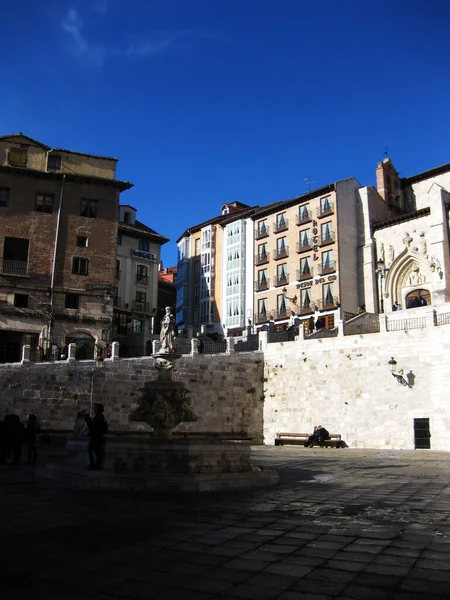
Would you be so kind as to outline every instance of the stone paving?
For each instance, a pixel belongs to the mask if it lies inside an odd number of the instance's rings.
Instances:
[[[450,454],[428,452],[312,449],[297,447],[254,447],[254,464],[278,470],[282,481],[276,488],[228,493],[153,496],[147,493],[72,491],[35,477],[32,467],[0,466],[0,541],[4,557],[0,564],[0,598],[7,600],[31,599],[36,600],[215,600],[298,600],[358,599],[377,600],[450,599],[450,487],[449,482]]]

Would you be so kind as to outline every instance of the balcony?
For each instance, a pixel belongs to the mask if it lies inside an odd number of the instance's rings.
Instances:
[[[274,277],[273,282],[273,284],[275,287],[289,284],[289,276],[290,275],[286,274],[283,276],[278,276]]]
[[[272,316],[268,313],[264,313],[266,314],[261,314],[255,315],[255,324],[259,324],[268,323],[271,317]]]
[[[289,223],[288,219],[283,219],[273,224],[273,230],[275,234],[279,233],[288,229]]]
[[[0,259],[0,270],[1,274],[5,275],[21,277],[31,277],[31,269],[29,263],[26,261],[21,261],[5,259]]]
[[[313,246],[312,242],[309,239],[306,243],[302,242],[297,242],[296,247],[296,252],[299,253],[307,252],[312,250]]]
[[[256,281],[255,284],[255,288],[254,286],[255,292],[266,291],[269,287],[268,281],[266,280],[262,281]]]
[[[148,276],[145,276],[137,274],[136,277],[136,284],[139,285],[147,286],[148,284],[149,279]]]
[[[275,319],[278,319],[289,318],[291,311],[290,312],[287,308],[283,310],[278,310],[277,308],[275,315]]]
[[[336,269],[335,265],[335,261],[327,261],[329,262],[319,264],[318,268],[319,272],[319,275],[324,275],[329,274],[335,271]]]
[[[258,240],[267,237],[269,234],[269,227],[261,227],[255,231],[255,239]]]
[[[283,248],[279,248],[273,251],[273,256],[274,260],[278,260],[283,258],[287,258],[289,255],[289,249],[287,246]]]
[[[267,253],[261,253],[255,256],[255,265],[258,266],[265,264],[269,262],[269,254]]]
[[[315,302],[319,311],[330,310],[336,309],[340,306],[339,299],[337,296],[332,297],[334,298],[329,298],[325,300]]]
[[[325,234],[320,237],[320,246],[322,246],[334,243],[335,241],[335,234],[334,232],[330,232],[326,234]]]
[[[297,214],[296,219],[296,225],[303,225],[311,221],[312,219],[311,210],[309,209],[306,211],[302,211],[302,213]]]
[[[309,279],[313,277],[313,268],[311,268],[307,271],[303,270],[297,270],[296,275],[297,282],[298,281],[303,281]]]
[[[331,201],[329,201],[320,206],[320,207],[317,212],[317,217],[320,218],[326,217],[332,215],[334,212],[334,203]]]
[[[306,306],[300,307],[299,313],[300,315],[304,315],[313,314],[314,312],[314,307],[313,305],[310,305]]]
[[[150,304],[147,302],[134,300],[133,307],[134,311],[144,313],[150,313]]]

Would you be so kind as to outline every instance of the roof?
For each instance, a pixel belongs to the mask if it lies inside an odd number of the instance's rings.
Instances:
[[[51,172],[33,169],[26,167],[18,167],[6,165],[0,165],[0,170],[2,171],[14,173],[20,173],[24,175],[53,179],[60,179],[63,177],[69,181],[84,181],[90,183],[100,183],[118,188],[121,191],[129,189],[134,185],[128,181],[124,181],[108,178],[81,174],[71,173]]]
[[[62,152],[81,155],[90,157],[111,160],[118,162],[117,158],[87,153],[74,151],[66,149],[58,148],[52,148],[49,146],[31,138],[20,132],[15,134],[4,135],[0,136],[0,140],[15,137],[22,137],[28,140],[32,143],[36,145],[40,146],[46,149],[58,152]]]
[[[143,234],[156,240],[162,245],[168,242],[169,238],[166,237],[159,234],[154,230],[137,220],[136,220],[134,225],[118,222],[119,231],[123,231],[136,234],[142,235]]]
[[[403,186],[411,185],[411,184],[434,177],[443,173],[450,171],[450,163],[445,164],[423,172],[412,176],[408,178],[402,178],[401,181]]]
[[[430,208],[428,207],[419,210],[401,215],[388,219],[382,221],[374,222],[372,225],[372,231],[374,231],[389,227],[397,224],[426,216],[430,214]]]
[[[264,206],[259,210],[256,211],[252,218],[255,220],[264,216],[271,214],[276,211],[285,209],[295,205],[301,202],[305,202],[319,196],[333,192],[336,188],[335,182],[308,192],[300,196],[287,200],[275,202]]]
[[[251,217],[254,212],[260,208],[258,205],[252,207],[248,207],[238,212],[234,211],[231,215],[230,213],[223,215],[224,219],[221,221],[220,225],[223,227],[230,223],[231,223],[239,219]]]

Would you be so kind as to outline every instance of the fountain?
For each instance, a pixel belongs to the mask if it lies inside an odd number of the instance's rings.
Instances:
[[[102,471],[87,472],[84,468],[88,440],[68,440],[65,465],[48,465],[43,475],[78,486],[90,488],[145,489],[159,492],[176,491],[209,491],[278,484],[278,475],[273,471],[252,467],[250,440],[223,439],[210,437],[197,438],[185,433],[183,438],[173,437],[173,431],[179,424],[199,420],[191,408],[191,393],[182,382],[172,380],[176,361],[182,357],[175,351],[175,322],[168,307],[161,324],[160,345],[159,351],[153,354],[158,377],[156,381],[147,381],[143,387],[138,407],[129,416],[129,421],[146,423],[154,429],[149,437],[123,436],[108,436]]]

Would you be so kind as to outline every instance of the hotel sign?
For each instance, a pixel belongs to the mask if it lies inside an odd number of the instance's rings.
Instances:
[[[142,250],[132,249],[130,254],[134,257],[146,260],[155,261],[156,261],[156,256],[155,254],[143,251]]]

